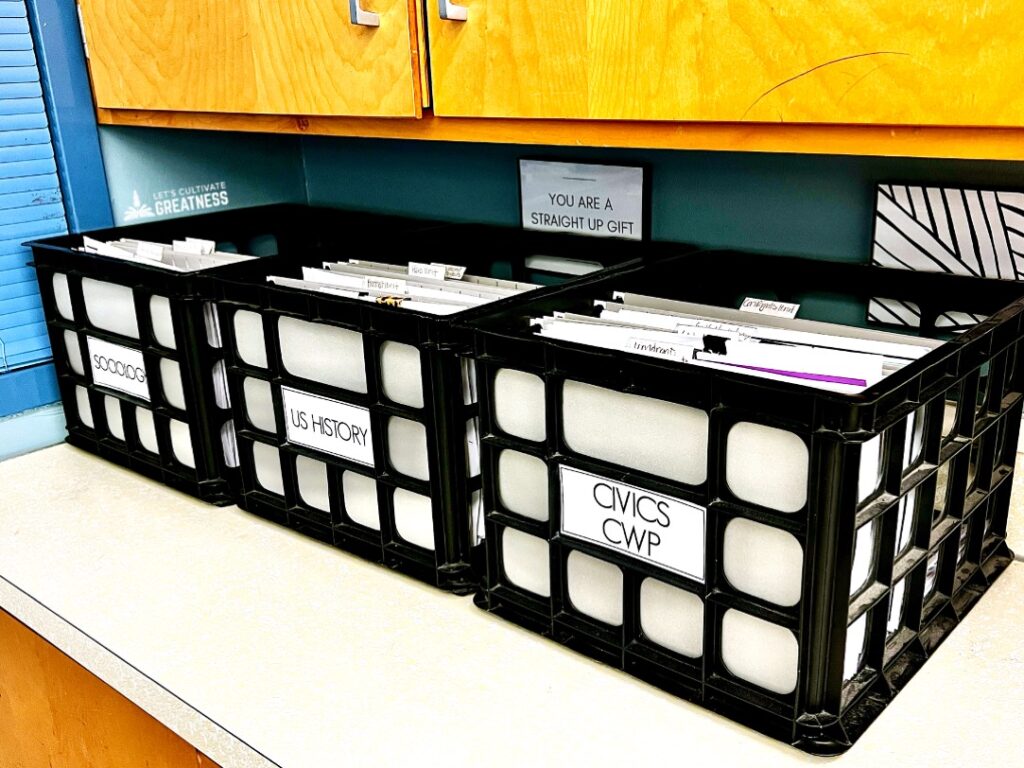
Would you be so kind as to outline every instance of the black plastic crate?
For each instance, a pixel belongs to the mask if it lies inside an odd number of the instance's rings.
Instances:
[[[442,316],[271,284],[261,279],[219,280],[221,322],[229,358],[229,377],[239,439],[244,509],[447,590],[467,594],[479,586],[472,560],[482,558],[473,510],[482,510],[475,431],[478,413],[470,333],[456,322],[480,313],[480,307]],[[301,277],[301,267],[352,258],[398,265],[434,261],[465,267],[470,274],[520,281],[557,282],[566,263],[577,276],[600,266],[626,262],[658,248],[479,225],[454,225],[417,233],[399,241],[364,236],[353,228],[350,243],[312,259],[289,260],[275,274],[282,277]],[[321,425],[316,439],[289,433],[289,419],[301,413]],[[342,429],[345,439],[319,437]]]
[[[811,753],[834,754],[848,748],[941,643],[1012,559],[1004,536],[1022,406],[1022,319],[1024,288],[1015,283],[895,271],[866,266],[717,251],[676,258],[557,291],[472,320],[480,381],[487,571],[478,606]],[[866,326],[866,305],[883,284],[887,295],[921,305],[923,335],[935,335],[934,318],[952,304],[990,317],[860,394],[843,394],[535,336],[530,320],[557,311],[594,315],[593,301],[623,291],[736,309],[746,296],[801,303],[800,317]]]
[[[227,380],[211,289],[212,281],[220,274],[262,274],[272,260],[258,259],[188,274],[73,250],[82,245],[83,235],[75,234],[31,242],[68,428],[68,442],[212,503],[225,504],[236,501],[237,465],[225,452],[225,444],[235,442],[229,402],[216,392],[215,379]],[[335,247],[349,222],[343,212],[292,205],[275,205],[146,223],[85,233],[96,240],[136,239],[163,242],[193,237],[215,241],[219,250],[262,256],[311,253],[322,247]],[[90,355],[102,361],[108,344],[133,367],[121,390],[95,383]],[[360,216],[360,221],[386,225],[390,232],[422,225],[421,221]]]

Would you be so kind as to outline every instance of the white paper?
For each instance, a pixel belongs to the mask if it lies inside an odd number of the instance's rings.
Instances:
[[[924,355],[939,344],[876,331],[862,331],[834,324],[758,315],[758,322],[749,322],[750,313],[631,294],[614,293],[623,303],[595,300],[600,316],[556,312],[551,316],[531,320],[539,335],[593,346],[708,367],[844,393],[859,392]]]
[[[196,252],[202,255],[209,255],[215,253],[216,245],[215,241],[187,237],[185,242],[196,249]]]
[[[229,420],[221,427],[221,442],[225,463],[229,468],[237,468],[239,465],[239,460],[236,435],[233,420]]]
[[[135,396],[147,402],[151,400],[144,357],[140,351],[87,336],[86,341],[93,381],[97,385]]]
[[[370,414],[369,409],[288,388],[281,387],[287,438],[290,442],[371,467],[375,466],[374,462]]]
[[[136,245],[136,254],[141,257],[159,260],[163,258],[164,252],[164,247],[160,244],[143,241],[139,241]]]
[[[705,532],[706,510],[700,506],[569,467],[559,466],[561,485],[561,529],[562,533],[661,567],[678,574],[703,582],[705,571]]]
[[[83,239],[83,249],[88,252],[115,258],[131,258],[133,254],[129,254],[113,245],[108,245],[107,243],[85,236]]]

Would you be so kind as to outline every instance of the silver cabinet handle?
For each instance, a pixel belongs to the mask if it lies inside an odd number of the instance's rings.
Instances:
[[[360,6],[360,0],[349,0],[350,15],[351,23],[355,25],[374,27],[380,27],[380,18],[379,14],[364,10]]]
[[[454,3],[449,0],[438,0],[439,14],[441,19],[466,22],[468,18],[468,8]]]

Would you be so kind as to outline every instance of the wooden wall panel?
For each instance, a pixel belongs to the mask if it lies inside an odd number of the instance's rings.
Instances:
[[[141,709],[6,613],[0,610],[0,768],[217,768],[213,762]]]

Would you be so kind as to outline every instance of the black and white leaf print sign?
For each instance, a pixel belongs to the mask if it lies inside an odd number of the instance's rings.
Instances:
[[[1024,192],[995,191],[882,184],[877,189],[872,263],[884,267],[1012,280],[1024,278]],[[876,297],[868,305],[868,319],[875,322],[916,327],[920,325],[920,308],[914,303]],[[950,309],[936,319],[936,327],[958,330],[980,322],[985,317]]]

